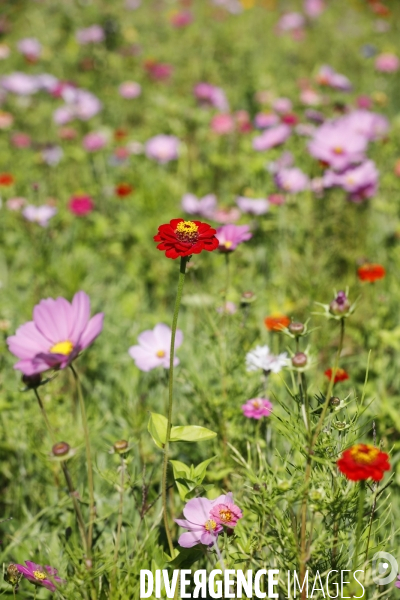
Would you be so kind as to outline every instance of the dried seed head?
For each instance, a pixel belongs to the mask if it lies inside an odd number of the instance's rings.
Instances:
[[[301,368],[305,366],[306,366],[307,362],[308,359],[306,354],[301,352],[297,352],[292,358],[292,365],[297,368]]]
[[[119,454],[121,454],[125,453],[128,449],[129,444],[128,443],[126,440],[120,440],[116,442],[115,442],[113,446],[115,452]]]
[[[293,322],[289,324],[288,328],[290,332],[291,333],[296,336],[301,335],[304,331],[305,327],[303,323],[299,322]]]

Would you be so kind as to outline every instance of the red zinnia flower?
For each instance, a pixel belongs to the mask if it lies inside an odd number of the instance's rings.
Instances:
[[[215,236],[216,232],[209,224],[198,221],[186,221],[181,218],[179,219],[172,219],[169,224],[160,225],[158,229],[158,234],[154,237],[154,241],[161,242],[157,247],[161,251],[165,251],[166,256],[173,259],[189,256],[193,254],[199,254],[202,250],[211,251],[217,249],[219,244],[218,240]]]
[[[126,183],[121,183],[116,186],[115,191],[115,192],[118,196],[123,197],[128,196],[133,190],[134,189],[130,184]]]
[[[349,375],[348,374],[344,369],[338,368],[336,371],[334,378],[334,383],[340,382],[349,379]],[[333,369],[330,368],[324,372],[325,376],[330,380],[332,376]]]
[[[286,327],[290,324],[290,318],[282,314],[273,315],[267,316],[264,320],[265,325],[269,331],[280,331]]]
[[[384,277],[386,273],[385,269],[382,265],[378,264],[365,263],[365,264],[358,268],[358,276],[361,281],[366,281],[372,283]]]
[[[337,461],[337,465],[341,473],[345,475],[348,480],[355,481],[365,480],[371,478],[375,481],[380,481],[383,477],[384,472],[390,470],[390,465],[388,461],[389,456],[372,445],[359,443],[344,451],[341,458]]]
[[[124,139],[127,135],[127,131],[125,129],[119,128],[115,130],[114,135],[114,139],[117,141]]]
[[[5,186],[9,186],[13,184],[15,180],[13,176],[9,173],[1,173],[0,176],[0,185]]]

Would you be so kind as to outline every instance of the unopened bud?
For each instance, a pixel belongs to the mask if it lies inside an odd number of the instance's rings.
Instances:
[[[346,293],[343,291],[339,291],[335,299],[330,303],[329,308],[330,312],[335,315],[340,315],[348,312],[351,306],[351,304],[347,297]]]
[[[340,405],[341,401],[338,397],[331,397],[329,403],[331,406],[335,407]]]
[[[61,457],[66,455],[70,452],[70,447],[68,443],[64,442],[60,442],[55,444],[52,448],[52,454],[57,457]]]
[[[129,445],[127,441],[125,440],[120,440],[116,442],[115,442],[113,446],[115,452],[119,454],[122,454],[127,451]]]
[[[15,564],[10,564],[7,568],[4,574],[4,578],[6,582],[8,582],[11,586],[16,587],[18,584],[22,576]]]
[[[87,569],[87,570],[91,570],[93,566],[93,563],[91,559],[87,558],[85,560],[85,565]]]
[[[22,378],[22,382],[24,383],[26,387],[30,389],[34,389],[40,386],[41,382],[41,375],[42,374],[38,373],[37,374],[29,375],[23,375]]]
[[[305,327],[303,323],[299,322],[291,322],[288,327],[288,328],[290,332],[291,333],[296,336],[301,335],[304,331]]]
[[[307,363],[308,358],[306,354],[301,352],[297,352],[292,358],[291,361],[293,366],[297,368],[301,368],[305,366]]]
[[[347,425],[346,422],[342,422],[338,421],[333,424],[336,429],[340,431],[345,429]]]
[[[256,295],[251,291],[247,291],[243,293],[241,297],[241,304],[249,304],[255,301],[256,299]]]

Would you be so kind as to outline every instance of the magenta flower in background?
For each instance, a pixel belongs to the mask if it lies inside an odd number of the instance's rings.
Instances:
[[[25,198],[21,197],[13,197],[15,198],[10,198],[6,201],[6,205],[9,210],[14,211],[19,211],[27,204],[27,200]]]
[[[306,88],[301,91],[300,96],[300,100],[304,105],[309,106],[318,106],[322,103],[322,98],[320,94],[315,90],[311,88]]]
[[[0,78],[0,86],[5,90],[9,92],[14,93],[18,95],[26,96],[34,94],[40,89],[40,85],[38,81],[36,76],[31,75],[21,72],[15,72]]]
[[[356,110],[351,112],[340,119],[341,124],[358,134],[362,135],[368,139],[366,140],[373,141],[386,135],[389,129],[389,123],[387,118],[380,114],[371,112],[367,110]]]
[[[59,163],[63,156],[64,152],[61,146],[49,145],[41,151],[41,157],[43,161],[50,166],[55,166]]]
[[[228,494],[219,496],[219,497],[212,501],[212,507],[210,513],[210,517],[219,525],[225,526],[232,529],[237,525],[238,520],[242,518],[243,514],[240,508],[233,502],[233,495],[230,491]]]
[[[259,216],[268,212],[269,208],[269,202],[266,198],[256,199],[241,196],[236,199],[237,205],[243,213],[251,214],[255,216]]]
[[[293,12],[282,15],[278,23],[277,27],[279,32],[291,31],[298,30],[303,28],[305,24],[305,18],[301,13]]]
[[[217,228],[216,236],[219,242],[219,246],[218,249],[223,252],[231,252],[235,250],[240,243],[247,241],[252,238],[252,234],[248,225],[240,225],[228,224]]]
[[[89,152],[93,152],[98,151],[105,147],[107,140],[106,136],[102,133],[93,131],[85,135],[82,141],[82,145],[85,150]]]
[[[26,566],[19,564],[15,564],[15,566],[21,574],[33,584],[42,586],[53,592],[56,591],[56,587],[55,583],[60,584],[58,585],[67,583],[66,581],[57,576],[58,570],[50,566],[42,566],[30,561],[25,561]]]
[[[245,417],[254,419],[258,420],[264,417],[268,417],[272,411],[272,403],[268,399],[260,398],[254,398],[256,399],[251,399],[241,406],[242,410]]]
[[[130,347],[128,351],[130,356],[134,359],[136,366],[142,371],[146,372],[158,367],[169,368],[170,359],[171,329],[167,325],[160,323],[155,326],[153,330],[147,330],[141,333],[138,337],[139,344],[134,346]],[[177,328],[175,342],[175,348],[179,348],[183,341],[183,332]],[[174,366],[179,365],[179,359],[174,356]]]
[[[269,162],[266,167],[269,172],[274,174],[281,170],[281,169],[285,169],[290,167],[294,164],[294,159],[293,154],[289,151],[285,151],[274,161]]]
[[[272,107],[275,111],[281,114],[289,113],[292,109],[292,102],[289,98],[281,97],[283,98],[278,98],[273,102]]]
[[[318,18],[326,8],[324,0],[304,0],[303,7],[305,14],[312,19]]]
[[[182,11],[175,12],[171,15],[170,20],[170,22],[173,27],[180,28],[184,27],[188,25],[193,22],[193,15],[190,11],[186,10],[180,10]]]
[[[104,41],[105,37],[104,30],[100,25],[95,24],[89,27],[77,30],[76,35],[76,39],[79,44],[84,45],[91,43],[100,43]]]
[[[237,312],[237,308],[236,304],[230,301],[226,301],[224,306],[217,307],[216,310],[219,314],[233,315]]]
[[[368,141],[365,137],[348,129],[342,122],[328,121],[323,124],[316,130],[315,134],[309,143],[308,148],[311,155],[327,164],[335,170],[341,171],[356,163],[362,162]]]
[[[120,84],[118,89],[120,96],[126,99],[133,99],[139,97],[141,94],[142,89],[140,84],[136,82],[132,81],[127,81]]]
[[[399,58],[395,54],[389,53],[382,53],[376,57],[375,62],[375,67],[377,71],[384,72],[395,72],[399,69],[400,63]]]
[[[253,148],[257,151],[264,151],[279,145],[283,144],[291,134],[291,128],[286,124],[280,124],[265,131],[260,135],[253,139]]]
[[[286,201],[285,195],[283,194],[279,194],[275,193],[269,195],[268,198],[269,203],[278,206],[283,205]]]
[[[29,135],[24,133],[18,132],[17,132],[13,134],[11,138],[11,142],[14,147],[22,149],[22,148],[26,148],[30,147],[31,143],[31,139]]]
[[[39,58],[41,53],[42,47],[39,41],[35,38],[24,38],[19,41],[17,45],[18,51],[26,57],[29,61],[35,61]]]
[[[57,213],[57,208],[47,205],[36,206],[34,205],[28,205],[23,209],[22,214],[28,221],[37,223],[43,227],[47,227],[50,219]]]
[[[152,60],[154,59],[149,59],[145,61],[144,66],[147,72],[152,79],[156,81],[168,81],[171,77],[174,71],[174,67],[167,63],[162,63]]]
[[[366,95],[362,95],[357,97],[356,101],[357,107],[361,109],[365,109],[369,110],[372,107],[373,103],[372,99],[368,96]]]
[[[60,94],[66,104],[56,109],[53,115],[54,122],[59,125],[64,125],[75,118],[85,121],[90,119],[98,113],[102,108],[102,104],[96,96],[86,90],[77,88],[71,85],[66,84],[61,87]]]
[[[213,194],[208,194],[203,197],[199,199],[193,194],[187,193],[182,197],[181,204],[182,209],[187,213],[193,215],[198,215],[202,217],[211,219],[217,207],[217,197]]]
[[[278,187],[282,190],[291,193],[297,193],[308,189],[309,185],[309,177],[298,168],[294,167],[290,168],[282,169],[276,173],[275,177],[275,181]]]
[[[226,113],[222,113],[214,116],[211,121],[211,128],[213,132],[219,135],[226,135],[232,133],[235,129],[235,121],[232,115]]]
[[[349,91],[352,89],[352,85],[349,79],[345,76],[336,72],[333,68],[328,65],[323,65],[320,69],[318,73],[316,78],[317,82],[321,85],[327,86],[342,91]]]
[[[69,211],[78,216],[83,216],[93,211],[94,207],[94,203],[92,199],[89,195],[84,194],[82,195],[76,195],[71,198],[68,205]]]
[[[42,300],[33,308],[33,320],[26,323],[18,328],[15,335],[7,338],[8,345],[10,352],[20,359],[13,368],[19,370],[25,375],[33,375],[51,369],[64,369],[77,357],[79,353],[90,345],[102,331],[104,314],[100,312],[90,319],[90,300],[86,292],[80,291],[75,294],[71,303],[61,297],[55,299],[49,298]]]
[[[178,159],[180,142],[178,138],[172,135],[167,135],[159,134],[149,139],[145,145],[145,153],[148,158],[155,160],[161,164],[165,164],[172,160]]]
[[[268,113],[260,112],[255,115],[254,122],[255,126],[260,129],[265,129],[273,126],[279,124],[279,116],[274,113]]]
[[[222,88],[213,85],[205,82],[200,82],[195,86],[193,91],[196,98],[201,106],[208,106],[213,107],[217,109],[222,112],[229,111],[229,105],[225,93]]]
[[[178,543],[181,547],[188,548],[192,547],[198,544],[203,544],[209,546],[215,542],[219,534],[223,529],[222,525],[218,523],[211,517],[210,513],[213,507],[214,502],[205,498],[193,498],[187,502],[183,510],[184,519],[175,519],[175,522],[181,527],[188,529],[188,531],[182,534],[178,539]]]
[[[218,207],[212,215],[212,219],[218,223],[227,224],[236,222],[240,218],[241,214],[238,208],[234,207]]]

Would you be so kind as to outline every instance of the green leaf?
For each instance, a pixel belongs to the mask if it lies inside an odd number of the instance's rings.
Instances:
[[[216,433],[206,428],[198,426],[173,426],[171,432],[171,441],[185,441],[192,442],[203,441],[211,439],[216,437]]]
[[[195,467],[194,471],[194,475],[200,484],[204,478],[208,465],[217,457],[215,456],[213,457],[208,459],[204,461]]]
[[[180,549],[179,553],[169,564],[172,568],[186,569],[190,568],[195,562],[205,555],[205,550],[198,546],[190,548],[184,548]]]
[[[157,446],[162,449],[165,445],[167,432],[167,426],[168,422],[166,418],[162,415],[157,413],[150,413],[150,417],[148,425],[148,430],[154,441]]]
[[[172,465],[175,479],[180,478],[190,479],[190,467],[189,467],[185,464],[179,461],[175,460],[169,460],[170,464]]]

